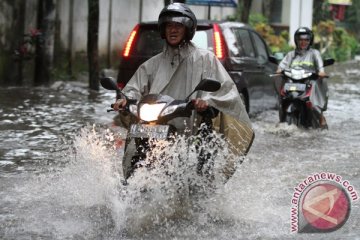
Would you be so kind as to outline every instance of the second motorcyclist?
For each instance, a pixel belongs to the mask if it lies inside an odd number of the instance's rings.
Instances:
[[[321,128],[327,128],[327,124],[323,112],[327,110],[328,94],[328,88],[326,80],[323,78],[327,75],[324,70],[324,65],[319,51],[315,49],[311,48],[314,38],[313,32],[309,28],[305,27],[301,27],[294,33],[294,38],[296,49],[292,51],[290,51],[280,63],[278,67],[277,73],[280,73],[284,70],[293,67],[298,66],[303,68],[309,70],[313,71],[318,74],[318,79],[312,82],[313,87],[311,92],[310,99],[311,102],[314,107],[314,110],[318,112],[320,116],[319,123]],[[284,117],[285,115],[284,113],[285,109],[280,109],[280,120],[281,122],[285,121]]]

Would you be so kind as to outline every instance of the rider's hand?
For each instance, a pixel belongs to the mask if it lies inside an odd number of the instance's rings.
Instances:
[[[127,102],[126,99],[122,98],[118,99],[117,100],[113,105],[113,109],[116,111],[120,111],[119,110],[125,107]]]
[[[207,102],[206,101],[199,98],[192,100],[195,110],[199,112],[205,111],[209,106]]]
[[[319,72],[318,74],[319,78],[323,78],[327,76],[325,72]]]

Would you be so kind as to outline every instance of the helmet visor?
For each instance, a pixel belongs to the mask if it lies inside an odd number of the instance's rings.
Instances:
[[[191,28],[192,26],[192,20],[191,22],[190,18],[182,16],[164,16],[162,20],[163,23],[168,23],[172,22],[179,23],[185,26],[186,27]]]
[[[309,34],[301,34],[300,36],[299,34],[299,39],[302,40],[310,40],[310,38],[311,38]]]

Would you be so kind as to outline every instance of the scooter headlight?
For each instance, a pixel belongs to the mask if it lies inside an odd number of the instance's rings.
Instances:
[[[292,77],[292,73],[289,71],[284,71],[284,73],[286,76],[291,78]]]
[[[160,113],[166,104],[165,103],[151,104],[150,104],[145,103],[140,106],[139,116],[141,120],[148,121],[148,122],[152,121],[156,121],[158,118]]]
[[[310,72],[306,71],[303,69],[293,69],[292,68],[291,73],[287,74],[286,75],[296,80],[304,79],[309,77],[313,74]]]

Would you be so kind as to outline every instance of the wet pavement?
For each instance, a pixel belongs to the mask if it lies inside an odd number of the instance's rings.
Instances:
[[[230,181],[209,200],[197,205],[200,209],[192,209],[191,214],[185,213],[177,206],[163,204],[164,198],[140,206],[129,201],[125,194],[137,194],[119,185],[120,179],[116,172],[120,154],[110,146],[118,137],[123,138],[125,133],[123,129],[113,126],[114,113],[106,113],[106,109],[114,99],[113,93],[102,90],[98,93],[89,91],[84,83],[58,83],[51,88],[0,88],[0,239],[7,239],[360,239],[360,215],[359,202],[350,198],[351,209],[349,217],[342,227],[330,233],[291,233],[291,210],[294,205],[292,201],[296,187],[310,176],[320,173],[333,173],[350,183],[356,193],[360,192],[360,127],[360,74],[358,61],[345,64],[337,64],[328,69],[331,76],[329,80],[330,96],[328,110],[325,114],[330,130],[306,130],[278,123],[277,109],[269,109],[251,116],[256,135],[254,143],[247,157]]]

